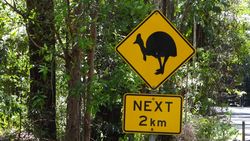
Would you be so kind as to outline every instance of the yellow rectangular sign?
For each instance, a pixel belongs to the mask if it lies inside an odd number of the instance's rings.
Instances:
[[[155,95],[149,94],[124,94],[123,111],[123,132],[137,132],[144,133],[167,134],[180,134],[182,125],[182,106],[183,100],[182,96],[178,95],[160,94]]]

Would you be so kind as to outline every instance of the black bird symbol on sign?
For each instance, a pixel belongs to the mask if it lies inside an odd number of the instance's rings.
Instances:
[[[165,32],[159,31],[151,34],[148,38],[146,42],[146,47],[144,46],[144,42],[141,37],[141,35],[140,33],[138,34],[134,43],[139,45],[142,53],[143,55],[143,60],[146,61],[146,56],[152,56],[158,59],[160,67],[160,68],[156,70],[155,74],[157,75],[159,74],[163,74],[164,72],[165,65],[169,57],[170,56],[174,57],[177,56],[176,47],[175,43],[171,36]],[[161,57],[164,57],[164,60],[162,64]]]

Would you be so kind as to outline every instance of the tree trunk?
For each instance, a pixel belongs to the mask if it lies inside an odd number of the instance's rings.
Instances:
[[[91,16],[90,14],[92,21],[90,27],[90,37],[92,41],[92,46],[89,51],[88,54],[88,59],[87,61],[89,68],[87,79],[87,85],[86,102],[86,108],[84,116],[84,141],[90,141],[91,137],[91,112],[90,108],[91,103],[90,103],[92,96],[92,94],[91,87],[94,74],[94,60],[95,52],[97,37],[96,21],[97,19],[97,8],[98,2],[93,2],[92,5]]]
[[[69,56],[69,54],[65,54],[66,62],[66,69],[67,73],[70,77],[70,79],[68,82],[69,92],[67,100],[67,121],[66,130],[65,141],[80,141],[80,99],[81,91],[79,90],[81,86],[81,82],[80,80],[81,76],[80,72],[81,60],[81,51],[79,47],[75,46],[72,50],[72,52]]]
[[[66,72],[67,74],[70,78],[68,81],[68,87],[67,108],[67,121],[66,126],[65,141],[80,141],[80,128],[81,122],[80,117],[81,103],[82,87],[81,78],[82,74],[81,73],[82,57],[83,52],[81,48],[80,49],[79,41],[82,37],[82,33],[80,33],[80,29],[82,24],[83,24],[83,2],[77,1],[73,1],[79,4],[71,10],[70,1],[66,0],[68,10],[67,17],[65,17],[66,24],[67,28],[66,39],[66,48],[64,49],[65,61]]]
[[[166,3],[168,2],[166,0],[162,0],[162,4],[161,9],[163,10],[161,10],[164,16],[166,16],[167,12],[166,6],[168,5]]]
[[[162,0],[161,3],[161,7],[160,5],[162,13],[171,21],[172,20],[174,20],[175,2],[174,0]]]
[[[28,115],[33,127],[33,134],[41,140],[47,140],[51,141],[56,140],[56,123],[55,121],[56,117],[56,113],[55,106],[56,108],[55,85],[55,60],[54,56],[55,46],[55,37],[54,14],[54,5],[53,1],[49,0],[26,0],[28,15],[34,15],[32,19],[28,19],[27,31],[29,39],[29,43],[30,63],[33,66],[30,70],[30,81],[31,79],[30,88],[30,94],[28,100]]]

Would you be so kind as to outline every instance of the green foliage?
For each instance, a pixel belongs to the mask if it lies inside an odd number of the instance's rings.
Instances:
[[[130,92],[139,92],[141,88],[142,84],[142,80],[138,77],[136,73],[132,71],[118,55],[119,54],[115,54],[115,46],[144,18],[145,18],[148,13],[150,13],[151,5],[146,5],[141,1],[135,1],[129,0],[127,1],[119,0],[114,2],[108,1],[102,1],[100,4],[100,14],[97,21],[98,25],[98,38],[96,52],[96,76],[93,82],[92,90],[93,94],[93,100],[91,101],[92,107],[92,113],[101,112],[99,108],[104,107],[114,112],[113,109],[121,109],[122,101],[124,94]],[[112,136],[116,135],[117,137],[122,135],[121,130],[121,121],[119,120],[109,119],[111,120],[103,120],[98,122],[98,124],[94,124],[95,133],[100,135],[98,135],[97,140],[101,139],[101,134],[103,134],[103,138],[107,140]],[[99,118],[107,118],[106,116],[102,117],[96,114],[95,120],[99,120]],[[121,118],[120,116],[115,118]],[[117,112],[121,113],[120,110]]]
[[[238,19],[241,19],[238,5],[240,4],[239,1],[224,1],[222,2],[214,0],[211,1],[196,1],[191,5],[185,9],[178,9],[179,11],[175,14],[182,16],[188,16],[184,19],[180,18],[175,20],[183,20],[185,28],[181,27],[187,37],[191,42],[193,38],[192,32],[193,28],[193,22],[195,17],[197,29],[197,38],[196,42],[197,48],[197,53],[195,57],[195,61],[188,68],[192,73],[188,79],[192,82],[188,83],[191,88],[191,95],[189,95],[190,103],[198,114],[207,115],[209,108],[223,102],[217,100],[222,98],[224,93],[227,93],[228,90],[232,91],[236,89],[239,91],[243,91],[240,87],[242,87],[244,78],[248,72],[244,63],[247,59],[249,55],[249,49],[247,49],[247,34],[244,21]],[[188,1],[180,4],[180,8],[187,6]],[[181,12],[185,11],[190,10],[190,16]]]
[[[121,104],[122,100],[122,95],[126,92],[133,92],[139,90],[142,82],[138,77],[125,63],[116,53],[114,56],[115,47],[121,39],[125,36],[149,13],[152,6],[148,5],[145,5],[143,1],[135,1],[129,0],[127,1],[119,0],[115,2],[105,1],[101,1],[100,6],[100,14],[97,21],[98,23],[99,34],[98,38],[96,54],[96,64],[97,76],[94,82],[97,87],[93,86],[95,90],[99,90],[99,93],[94,94],[94,99],[97,99],[95,104],[98,108],[98,105],[106,103],[117,103]]]
[[[26,121],[25,119],[27,115],[26,99],[29,89],[29,73],[28,71],[30,67],[28,62],[29,62],[27,46],[27,39],[25,33],[25,27],[23,26],[21,18],[8,8],[2,9],[4,7],[0,7],[0,13],[1,11],[0,20],[0,24],[1,28],[0,35],[0,135],[7,135],[12,136],[24,129],[24,126],[22,126]]]
[[[203,117],[198,119],[197,119],[195,124],[197,125],[197,130],[198,128],[197,135],[197,140],[202,141],[222,141],[229,140],[236,136],[237,136],[238,132],[230,123],[229,121],[220,121],[223,120],[218,117]]]

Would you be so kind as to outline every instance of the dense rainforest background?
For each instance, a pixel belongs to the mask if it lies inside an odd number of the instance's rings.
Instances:
[[[151,91],[139,77],[119,56],[115,51],[116,45],[127,35],[149,14],[155,9],[159,9],[187,39],[196,49],[196,54],[189,62],[184,65],[168,80],[154,92],[161,94],[179,94],[183,96],[185,101],[183,115],[183,132],[179,135],[158,135],[156,140],[163,141],[168,140],[203,141],[227,140],[238,133],[231,125],[229,121],[223,120],[212,111],[214,106],[228,106],[227,97],[234,95],[238,98],[246,96],[250,90],[249,80],[250,76],[250,0],[244,0],[0,0],[0,140],[5,140],[78,141],[135,141],[148,140],[149,135],[141,134],[126,134],[122,132],[122,102],[124,93],[151,93]],[[240,104],[248,105],[248,101]]]

